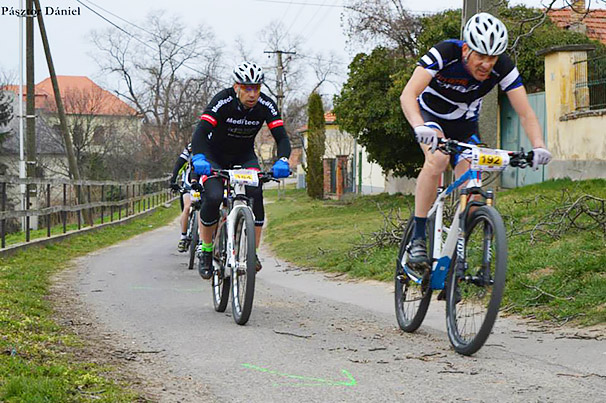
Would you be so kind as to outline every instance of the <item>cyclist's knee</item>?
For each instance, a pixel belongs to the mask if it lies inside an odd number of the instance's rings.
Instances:
[[[440,174],[445,171],[448,167],[449,163],[449,156],[441,153],[434,153],[436,154],[427,155],[423,167],[423,169],[435,174]]]

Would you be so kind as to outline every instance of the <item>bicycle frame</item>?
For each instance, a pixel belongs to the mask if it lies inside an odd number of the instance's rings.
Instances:
[[[245,184],[236,184],[233,188],[233,196],[229,194],[231,185],[228,181],[227,198],[233,197],[233,204],[227,216],[226,221],[223,225],[227,225],[227,239],[226,250],[227,256],[226,267],[230,269],[225,275],[226,277],[230,275],[232,270],[236,269],[237,270],[235,258],[235,249],[234,245],[235,235],[235,221],[237,213],[239,209],[250,209],[246,201],[238,197],[245,195]]]
[[[461,214],[465,210],[468,194],[462,194],[459,205],[454,215],[452,224],[448,230],[448,234],[446,239],[443,243],[443,223],[444,201],[446,197],[450,195],[465,182],[469,181],[465,188],[468,189],[481,187],[481,182],[480,171],[469,169],[449,186],[444,190],[442,184],[438,189],[438,195],[428,214],[430,216],[435,213],[435,225],[433,229],[433,256],[430,287],[433,289],[444,289],[446,279],[451,263],[452,257],[456,249],[460,261],[464,261],[465,240],[459,224],[460,220]],[[441,182],[444,180],[442,174]],[[420,283],[421,279],[416,282]],[[452,231],[453,227],[456,231]]]

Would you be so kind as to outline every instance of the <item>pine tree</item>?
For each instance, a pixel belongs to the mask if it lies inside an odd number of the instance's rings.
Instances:
[[[308,99],[308,138],[306,154],[307,156],[306,181],[307,193],[310,197],[319,199],[323,198],[323,158],[325,151],[325,123],[323,105],[321,97],[317,92],[313,92]]]

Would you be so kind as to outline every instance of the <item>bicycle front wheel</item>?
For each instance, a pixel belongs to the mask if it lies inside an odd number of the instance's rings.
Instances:
[[[489,206],[482,206],[471,213],[467,220],[465,247],[465,262],[459,262],[455,253],[447,288],[447,304],[446,308],[448,336],[456,352],[465,355],[471,355],[481,348],[489,336],[498,314],[500,304],[504,291],[507,266],[507,243],[505,226],[501,217],[497,210]]]
[[[227,229],[224,222],[219,224],[217,233],[214,238],[213,255],[213,266],[212,285],[214,309],[218,312],[224,312],[228,304],[231,279],[229,276],[225,276],[225,272],[227,259],[227,253],[226,249],[227,243]]]
[[[398,254],[396,264],[396,269],[394,281],[395,289],[395,308],[397,320],[401,329],[406,332],[413,332],[418,329],[424,319],[430,303],[432,291],[430,284],[430,273],[426,273],[420,284],[415,282],[407,276],[404,269],[406,249],[412,239],[414,232],[414,217],[412,214],[403,235]]]
[[[189,252],[189,264],[188,269],[191,270],[194,268],[194,264],[196,255],[196,249],[199,241],[198,220],[198,210],[193,210],[189,216],[188,231],[188,239],[190,239]]]
[[[233,317],[236,323],[240,325],[246,324],[251,314],[253,303],[256,271],[255,266],[255,237],[254,222],[252,212],[247,208],[239,208],[236,215],[235,222],[235,267],[232,273],[232,307]]]

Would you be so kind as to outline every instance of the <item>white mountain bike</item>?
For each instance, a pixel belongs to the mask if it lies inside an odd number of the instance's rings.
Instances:
[[[213,252],[213,265],[212,286],[214,307],[217,312],[225,312],[229,298],[230,288],[232,295],[232,311],[234,321],[240,325],[246,324],[251,314],[253,303],[256,271],[255,264],[256,253],[254,219],[252,208],[253,201],[245,195],[245,186],[257,186],[261,182],[277,181],[270,173],[260,172],[248,169],[213,170],[214,175],[224,179],[224,197],[220,213],[220,217],[214,239]]]
[[[495,322],[504,290],[507,266],[507,241],[504,223],[494,204],[494,193],[482,189],[481,173],[487,171],[501,171],[508,166],[523,168],[529,166],[533,157],[533,152],[526,153],[484,148],[451,140],[440,139],[438,150],[447,154],[459,154],[470,161],[471,168],[445,189],[440,184],[437,197],[428,214],[427,226],[429,253],[432,268],[420,278],[407,268],[407,250],[414,233],[414,218],[410,219],[404,233],[397,259],[395,278],[395,305],[396,315],[400,328],[407,332],[414,332],[421,324],[427,312],[433,290],[441,290],[438,300],[446,300],[446,312],[448,336],[456,352],[469,356],[482,347],[489,335]],[[449,227],[444,213],[445,199],[466,182],[466,186],[461,190],[458,204]]]

